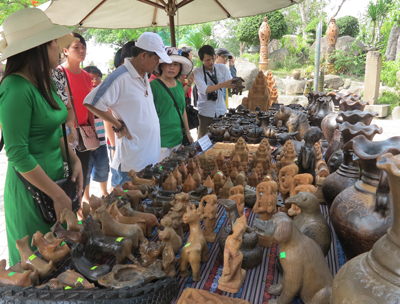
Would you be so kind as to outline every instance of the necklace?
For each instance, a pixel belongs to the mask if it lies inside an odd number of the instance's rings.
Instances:
[[[160,79],[168,86],[166,87],[170,87],[171,88],[176,86],[176,82],[174,78],[171,83],[171,80],[167,79],[163,78],[165,77],[160,77]]]
[[[147,87],[146,80],[147,79],[143,78],[143,82],[141,81],[140,81],[143,85],[145,89],[145,97],[148,97],[148,91]]]

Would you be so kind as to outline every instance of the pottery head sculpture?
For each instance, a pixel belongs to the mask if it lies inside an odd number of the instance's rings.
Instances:
[[[239,186],[232,187],[229,191],[229,195],[231,196],[235,194],[244,194],[244,187],[241,185],[237,185]]]
[[[242,234],[246,231],[247,225],[247,221],[245,215],[240,216],[242,217],[237,218],[233,225],[232,230],[233,228],[233,233],[237,235],[244,235]]]
[[[301,192],[293,196],[286,199],[285,203],[295,204],[298,207],[303,211],[307,213],[320,212],[319,202],[317,198],[313,193],[307,192]]]
[[[272,213],[276,211],[277,196],[278,184],[274,181],[269,181],[267,182],[263,182],[257,185],[256,190],[256,197],[257,201],[255,206],[267,206],[267,211],[268,213]]]
[[[254,225],[256,233],[263,236],[273,236],[277,243],[280,244],[288,242],[292,237],[292,221],[286,214],[282,212],[278,212],[273,215],[271,220],[266,221],[262,221],[258,219],[254,219]]]
[[[203,212],[204,206],[201,204],[199,204],[199,206],[196,210],[196,207],[193,203],[191,206],[186,208],[186,213],[184,214],[182,219],[183,221],[183,223],[188,224],[199,222],[203,219]]]

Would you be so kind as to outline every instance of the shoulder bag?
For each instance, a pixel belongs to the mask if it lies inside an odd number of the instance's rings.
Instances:
[[[77,131],[78,143],[76,149],[80,152],[84,152],[89,150],[93,150],[97,149],[100,145],[100,141],[99,141],[97,133],[94,126],[92,126],[88,123],[84,125],[79,125],[76,112],[74,105],[74,99],[72,93],[67,75],[64,67],[61,67],[64,73],[66,78],[71,100],[72,105],[75,116],[75,122]]]
[[[43,221],[48,224],[52,224],[56,222],[57,218],[54,207],[54,202],[47,194],[40,190],[35,188],[13,167],[14,170],[24,185],[28,190],[34,199],[34,203],[38,206],[42,216]],[[72,181],[70,176],[72,171],[71,170],[69,151],[68,146],[65,128],[65,123],[63,123],[62,127],[64,139],[64,143],[66,151],[67,161],[69,176],[54,182],[59,186],[60,186],[71,200],[72,202],[72,210],[74,213],[78,211],[80,207],[80,201],[79,203],[76,187],[76,183]]]
[[[187,146],[188,146],[191,144],[186,134],[186,132],[182,116],[180,112],[176,101],[172,93],[169,89],[161,79],[158,78],[154,80],[158,81],[161,85],[162,85],[172,99],[174,103],[174,105],[178,113],[181,123],[182,134],[183,136],[182,145]]]

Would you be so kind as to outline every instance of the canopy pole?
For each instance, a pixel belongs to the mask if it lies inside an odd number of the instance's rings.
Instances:
[[[172,47],[176,47],[176,41],[175,32],[174,17],[175,16],[171,15],[169,17],[169,23],[171,39],[171,45]]]

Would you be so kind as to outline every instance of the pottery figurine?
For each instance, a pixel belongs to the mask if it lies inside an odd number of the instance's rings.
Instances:
[[[247,227],[247,224],[245,215],[243,215],[237,219],[233,225],[233,234],[226,239],[224,253],[224,265],[222,275],[218,281],[218,288],[224,291],[233,293],[237,293],[240,289],[246,276],[246,271],[240,267],[242,267],[243,254],[239,249],[242,243],[242,238],[245,231]]]
[[[194,171],[196,168],[197,167],[193,160],[194,159],[190,159],[186,167],[188,172],[188,174],[189,174],[193,175],[194,173]]]
[[[277,113],[274,114],[274,119],[277,121],[281,120],[285,123],[283,124],[288,127],[290,133],[297,132],[296,139],[301,141],[303,137],[306,132],[310,127],[308,120],[307,115],[299,111],[293,110],[289,107],[285,107],[282,105]]]
[[[287,199],[287,202],[297,206],[301,208],[301,213],[294,218],[293,222],[303,234],[314,240],[320,247],[326,257],[331,245],[331,230],[325,218],[321,212],[319,205],[318,199],[313,193],[309,192],[300,192],[297,194]]]
[[[114,203],[110,205],[107,209],[107,210],[116,221],[123,224],[134,225],[135,225],[139,226],[144,234],[146,234],[147,229],[146,225],[146,221],[143,218],[131,216],[124,216],[120,211],[117,206],[117,202],[114,202]]]
[[[182,222],[183,215],[186,211],[186,203],[181,201],[182,200],[178,200],[175,198],[171,203],[171,209],[166,216],[170,217],[172,221],[172,226],[178,235],[181,239],[182,240],[184,239],[183,234],[183,227],[182,229],[183,220]]]
[[[173,227],[173,223],[172,219],[168,216],[164,216],[164,218],[160,221],[162,226],[164,227],[164,230],[158,230],[158,236],[159,238],[162,242],[167,244],[167,246],[171,246],[172,247],[175,254],[178,254],[179,250],[182,245],[182,240],[180,236],[178,235]]]
[[[264,173],[263,167],[261,163],[258,163],[256,167],[254,168],[256,172],[259,179],[259,182],[263,179]]]
[[[244,194],[244,186],[240,185],[236,185],[238,186],[232,187],[229,191],[229,196],[231,196],[235,194]]]
[[[181,164],[178,169],[182,176],[182,182],[185,181],[188,175],[188,170],[184,163],[182,161]]]
[[[0,284],[1,286],[6,285],[12,285],[16,286],[27,287],[31,285],[32,283],[30,277],[30,276],[32,272],[33,271],[29,270],[23,273],[20,273],[8,270],[5,269],[6,265],[6,260],[4,259],[0,261]]]
[[[283,156],[281,155],[280,163],[281,167],[281,168],[291,164],[292,163],[293,163],[296,157],[296,152],[294,148],[293,144],[291,140],[288,140],[285,144],[283,150],[282,148]]]
[[[139,263],[144,267],[148,267],[152,265],[156,262],[157,262],[159,257],[161,256],[162,252],[165,247],[166,243],[156,242],[150,241],[150,242],[146,239],[140,244],[139,251],[141,256],[139,260]]]
[[[392,199],[388,191],[386,177],[382,175],[376,165],[376,160],[382,155],[389,152],[395,155],[400,153],[400,137],[392,137],[383,141],[371,141],[362,135],[358,135],[348,142],[348,144],[352,143],[354,153],[359,159],[361,170],[361,179],[357,181],[354,185],[347,188],[337,195],[332,204],[330,211],[331,219],[339,240],[348,259],[350,259],[371,249],[375,242],[386,233],[387,229],[391,226],[393,221],[392,204]]]
[[[317,127],[310,127],[304,135],[305,144],[301,148],[298,158],[297,164],[299,168],[299,174],[306,173],[310,173],[315,179],[316,158],[316,154],[315,143],[319,141],[322,135],[322,131]]]
[[[182,191],[186,193],[187,193],[191,191],[196,190],[196,183],[193,178],[190,172],[182,186]]]
[[[399,237],[400,233],[399,223],[400,211],[399,205],[400,199],[399,187],[400,181],[400,155],[393,156],[390,152],[379,156],[377,163],[377,168],[385,172],[388,178],[391,195],[393,199],[393,225],[388,229],[386,234],[375,243],[370,251],[357,256],[343,265],[337,274],[333,282],[332,289],[332,304],[351,303],[361,300],[366,303],[372,303],[387,304],[395,302],[400,298],[400,274],[398,266],[400,262],[399,254],[400,246],[400,241]]]
[[[261,163],[264,171],[263,173],[265,174],[269,171],[271,164],[271,150],[269,144],[267,145],[263,144],[260,144],[256,152],[253,156],[253,164],[256,164]]]
[[[185,288],[182,293],[178,300],[177,304],[202,304],[206,303],[233,304],[252,304],[246,300],[239,299],[221,295],[204,290],[202,290],[191,288]]]
[[[168,177],[164,182],[162,185],[162,189],[164,190],[171,191],[176,191],[177,187],[177,181],[173,175],[173,173],[170,173]]]
[[[256,203],[253,208],[253,212],[258,214],[258,218],[261,220],[269,220],[276,211],[278,184],[274,181],[269,181],[267,182],[263,182],[257,185],[256,190],[257,199]]]
[[[62,261],[66,257],[70,251],[70,249],[63,239],[55,239],[50,243],[46,241],[43,235],[39,230],[32,236],[32,240],[31,247],[36,246],[39,252],[44,259],[48,261],[52,261],[56,265]]]
[[[182,174],[179,172],[178,167],[175,167],[175,168],[172,174],[173,174],[173,175],[176,180],[177,185],[181,186],[182,184]]]
[[[202,178],[201,174],[198,171],[196,167],[194,174],[193,175],[193,179],[195,182],[196,190],[201,185],[203,181]]]
[[[48,263],[36,256],[31,249],[28,243],[29,237],[28,235],[23,238],[16,241],[16,246],[20,253],[21,259],[21,264],[23,268],[27,270],[38,271],[39,278],[42,280],[46,278],[53,272],[57,269],[54,266],[52,260]]]
[[[197,209],[193,203],[191,207],[187,207],[186,212],[183,216],[182,220],[185,224],[189,224],[190,228],[190,233],[186,245],[182,248],[181,253],[181,263],[180,268],[182,277],[186,277],[189,276],[189,272],[187,268],[189,263],[191,267],[193,274],[193,281],[200,281],[200,261],[204,263],[208,261],[208,250],[207,243],[202,230],[200,224],[201,219],[203,219],[203,207],[201,203]]]
[[[137,225],[123,224],[116,221],[106,209],[104,205],[95,211],[96,215],[102,224],[102,231],[106,236],[119,237],[125,237],[131,239],[134,249],[138,248],[140,242],[144,240],[144,235],[142,229]]]
[[[240,185],[244,187],[246,186],[248,182],[248,178],[246,174],[243,171],[239,173],[234,180],[234,184],[237,186]]]
[[[133,169],[129,171],[127,175],[130,177],[133,185],[142,185],[147,184],[152,187],[155,186],[156,182],[156,180],[154,176],[153,176],[151,180],[145,179],[144,179],[137,177],[136,173]]]
[[[295,181],[294,176],[298,174],[298,166],[294,163],[291,164],[282,168],[279,172],[278,181],[279,179],[279,191],[284,201],[286,200],[286,198],[290,196],[290,190],[292,186],[292,183],[296,182]]]
[[[86,242],[86,237],[83,233],[75,231],[71,231],[64,229],[60,222],[58,220],[51,228],[51,232],[56,234],[58,239],[69,239],[73,241],[75,243],[81,243],[85,244]]]
[[[225,158],[222,153],[221,151],[217,156],[216,160],[219,168],[223,168],[222,167],[225,163]]]
[[[257,173],[256,170],[257,169],[252,169],[252,171],[248,178],[249,182],[248,184],[252,187],[256,187],[257,186],[259,182],[259,178]]]
[[[224,185],[219,191],[218,197],[223,199],[224,197],[225,199],[229,197],[229,190],[235,185],[232,182],[230,177],[228,177]]]
[[[90,210],[90,206],[87,202],[83,201],[82,204],[82,218],[83,220],[87,218],[87,217],[90,213],[91,209]]]
[[[145,235],[147,237],[151,237],[155,228],[156,228],[160,229],[161,227],[155,215],[134,210],[131,208],[130,204],[127,204],[122,207],[119,210],[123,216],[128,217],[132,217],[139,218],[145,221],[146,230]]]
[[[203,218],[203,225],[205,229],[203,233],[205,238],[207,242],[213,243],[215,240],[216,235],[214,231],[216,223],[217,217],[217,196],[215,195],[208,195],[203,197],[200,204],[204,205],[204,201],[206,204],[203,211],[204,220]]]
[[[234,203],[236,203],[239,215],[240,216],[244,214],[244,206],[245,208],[244,199],[244,194],[238,193],[240,194],[234,194],[228,197],[230,198],[227,198],[236,202]],[[229,213],[227,213],[227,217],[229,218]]]
[[[226,181],[226,178],[221,171],[218,171],[213,177],[214,187],[216,195],[217,194],[219,194],[219,190],[223,187]]]
[[[171,245],[167,244],[166,244],[162,252],[162,269],[164,273],[165,271],[166,276],[173,277],[175,277],[176,272],[176,268],[175,264],[180,259],[176,259],[174,251]]]
[[[209,175],[205,181],[204,181],[203,185],[207,187],[207,188],[211,188],[212,189],[212,193],[215,194],[214,183]]]
[[[74,287],[79,287],[81,286],[85,289],[95,288],[95,285],[91,283],[86,279],[79,273],[73,270],[69,269],[66,270],[66,271],[57,276],[57,281],[60,283],[59,287],[67,287],[65,286]]]
[[[297,294],[306,303],[329,303],[331,296],[331,289],[333,278],[322,251],[316,242],[301,233],[296,224],[284,213],[278,212],[272,216],[272,219],[268,221],[262,221],[255,218],[254,225],[256,232],[260,235],[269,236],[273,236],[280,247],[280,260],[284,273],[284,280],[277,284],[269,286],[268,293],[279,296],[278,300],[268,301],[274,303],[290,303]]]
[[[69,209],[65,208],[65,209],[61,211],[60,216],[60,223],[62,224],[67,223],[67,230],[73,231],[77,231],[79,232],[81,228],[81,223],[77,218],[75,214]]]
[[[237,177],[239,173],[236,167],[233,167],[233,168],[229,176],[230,176],[231,180],[235,183],[236,183],[236,177]]]
[[[39,277],[38,272],[37,270],[33,271],[29,270],[30,272],[29,276],[31,283],[31,285],[38,286],[40,281]],[[15,264],[8,269],[9,272],[24,273],[29,272],[23,268],[21,262],[19,262]]]

